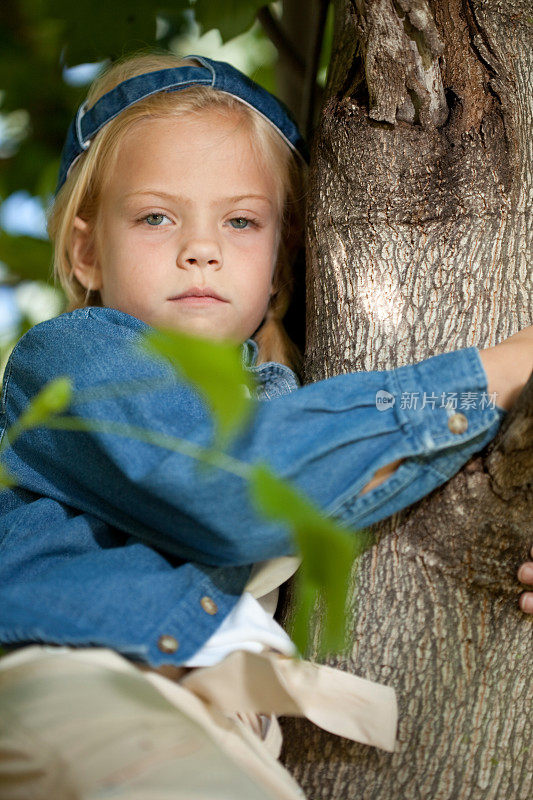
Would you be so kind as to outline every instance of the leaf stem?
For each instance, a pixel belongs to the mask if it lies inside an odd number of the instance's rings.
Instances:
[[[75,391],[72,396],[71,407],[81,403],[104,399],[110,397],[117,397],[123,395],[128,395],[134,392],[159,389],[177,385],[175,376],[170,375],[166,378],[157,379],[153,378],[144,378],[125,381],[93,387],[86,389]]]
[[[158,446],[171,451],[180,453],[209,465],[214,466],[249,481],[253,468],[248,464],[221,452],[210,449],[186,440],[124,423],[120,423],[73,416],[55,417],[48,418],[46,427],[55,429],[77,431],[92,431],[100,433],[108,433],[136,439]]]

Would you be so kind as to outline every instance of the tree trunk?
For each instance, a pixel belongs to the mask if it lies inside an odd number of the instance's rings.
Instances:
[[[347,371],[390,368],[464,346],[488,347],[533,322],[533,287],[530,267],[532,171],[531,39],[533,11],[526,0],[347,0],[337,0],[334,46],[324,108],[314,140],[308,215],[308,311],[306,378],[314,380]],[[330,736],[300,720],[284,720],[285,747],[283,758],[311,800],[517,800],[531,796],[532,723],[528,681],[533,673],[532,620],[518,610],[516,570],[533,538],[531,478],[533,463],[533,384],[505,423],[491,453],[474,459],[451,482],[411,509],[375,527],[378,542],[355,567],[350,599],[353,611],[353,648],[348,659],[329,658],[328,663],[396,687],[400,706],[399,743],[394,755]]]

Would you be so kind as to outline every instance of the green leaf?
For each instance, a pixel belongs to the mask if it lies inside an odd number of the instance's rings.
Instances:
[[[307,649],[311,615],[318,601],[322,599],[325,609],[324,625],[318,649],[324,653],[345,648],[345,605],[349,579],[354,559],[371,544],[371,538],[367,531],[353,531],[324,516],[321,510],[289,484],[276,476],[265,465],[254,465],[250,485],[253,498],[261,512],[269,518],[286,523],[290,526],[303,562],[297,575],[298,600],[293,632],[294,640],[301,653]]]
[[[158,329],[142,335],[141,346],[168,359],[178,374],[191,383],[205,401],[213,414],[216,433],[215,442],[221,447],[247,422],[252,411],[253,405],[250,398],[254,388],[253,376],[242,366],[241,348],[233,343],[203,339],[171,329]]]
[[[42,390],[33,398],[28,406],[15,423],[13,427],[17,432],[33,427],[42,425],[53,415],[64,411],[70,404],[72,397],[72,384],[69,378],[65,377],[60,377],[46,384]]]
[[[70,0],[47,0],[48,11],[51,17],[62,23],[62,33],[61,42],[64,48],[63,57],[69,65],[90,61],[97,61],[107,57],[115,59],[132,50],[137,50],[149,46],[154,46],[156,41],[156,17],[163,3],[148,4],[142,0],[120,0],[110,3],[105,0],[78,0],[74,3]],[[176,5],[187,6],[187,1],[173,0]]]
[[[219,29],[223,43],[245,32],[253,25],[257,11],[265,4],[264,0],[219,0],[215,3],[211,0],[196,0],[193,6],[195,18],[205,31],[213,29]]]
[[[7,470],[0,461],[0,493],[4,488],[9,488],[16,485],[16,480]]]
[[[51,274],[52,252],[51,244],[47,241],[27,236],[12,236],[3,232],[0,235],[0,261],[7,265],[10,271],[24,279],[48,281]]]
[[[326,84],[327,71],[331,60],[331,55],[333,42],[335,10],[334,3],[330,2],[328,7],[322,42],[317,78],[317,82],[324,88]]]

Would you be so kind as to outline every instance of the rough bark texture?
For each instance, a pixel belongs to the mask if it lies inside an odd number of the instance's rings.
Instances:
[[[349,370],[390,368],[462,346],[490,346],[533,322],[533,279],[528,258],[531,252],[532,138],[532,7],[526,0],[400,0],[338,0],[333,58],[320,126],[315,137],[309,202],[307,377],[310,381]],[[520,800],[531,797],[533,778],[531,760],[532,723],[529,684],[533,671],[533,622],[518,610],[516,570],[533,539],[531,481],[533,458],[531,426],[533,403],[531,390],[519,417],[490,456],[475,458],[453,481],[417,506],[377,527],[378,544],[362,558],[353,578],[353,649],[348,660],[327,662],[396,687],[400,706],[399,746],[393,755],[332,737],[301,721],[286,720],[284,760],[312,800]]]

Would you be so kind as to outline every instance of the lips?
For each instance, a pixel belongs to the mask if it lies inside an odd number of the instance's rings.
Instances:
[[[171,300],[178,300],[188,298],[209,298],[223,302],[227,302],[227,300],[220,295],[214,290],[209,287],[200,288],[198,287],[192,287],[192,288],[178,295],[168,298]]]

